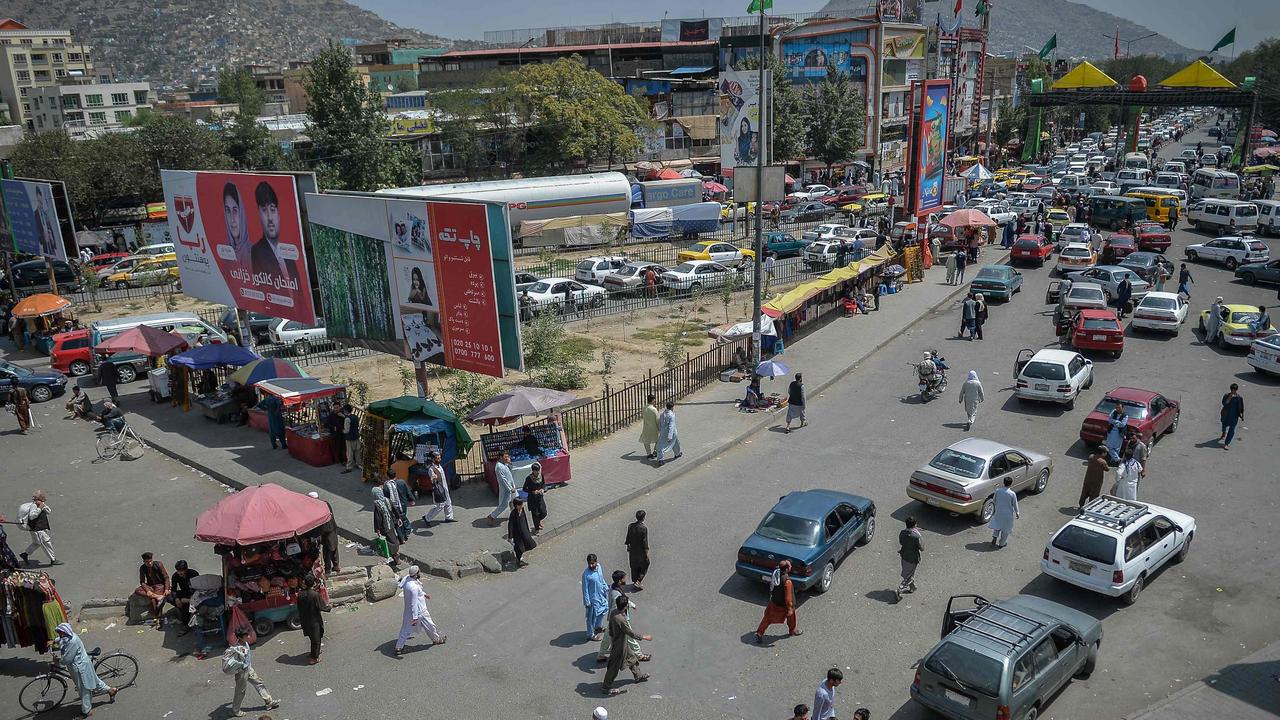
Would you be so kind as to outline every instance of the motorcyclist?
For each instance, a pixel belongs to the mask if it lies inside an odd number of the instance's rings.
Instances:
[[[923,390],[928,391],[936,391],[940,388],[943,376],[939,371],[933,359],[935,355],[930,351],[926,351],[922,357],[922,361],[916,366],[920,383],[924,386]]]
[[[939,356],[936,350],[931,350],[930,352],[931,360],[937,369],[941,374],[945,375],[947,370],[950,370],[949,365],[946,364],[945,359]]]

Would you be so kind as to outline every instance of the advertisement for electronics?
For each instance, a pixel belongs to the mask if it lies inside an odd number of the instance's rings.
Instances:
[[[289,175],[278,175],[162,170],[162,182],[185,295],[311,325],[315,320],[295,179]]]
[[[943,204],[943,181],[945,173],[946,144],[948,135],[950,82],[944,79],[925,82],[919,118],[919,158],[916,174],[918,185],[916,213],[920,213],[939,207]]]
[[[67,256],[56,208],[52,186],[46,182],[41,182],[5,179],[0,182],[0,191],[3,195],[4,213],[15,251],[22,253],[67,261]]]

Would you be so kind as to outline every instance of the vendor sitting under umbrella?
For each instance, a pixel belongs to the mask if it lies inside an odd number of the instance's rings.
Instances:
[[[526,425],[523,429],[523,435],[521,439],[521,445],[531,458],[542,457],[544,453],[543,449],[534,432],[532,426]]]

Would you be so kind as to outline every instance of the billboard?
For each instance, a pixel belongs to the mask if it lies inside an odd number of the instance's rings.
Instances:
[[[325,282],[319,287],[328,336],[412,360],[501,377],[504,366],[519,367],[518,339],[504,344],[500,289],[513,296],[506,309],[514,308],[514,288],[509,255],[509,232],[499,206],[492,203],[414,200],[365,195],[327,194],[306,197],[315,262],[325,269]],[[503,351],[506,344],[513,345],[514,359]],[[514,314],[507,311],[508,320],[515,322]]]
[[[716,18],[688,20],[664,18],[661,22],[661,39],[662,43],[687,42],[700,42],[719,41],[722,31],[723,19]]]
[[[922,98],[918,116],[917,135],[918,159],[914,169],[917,186],[915,212],[919,214],[941,206],[943,202],[943,183],[945,172],[949,118],[950,80],[929,80],[923,84]]]
[[[316,321],[301,224],[298,192],[295,176],[220,172],[162,170],[162,181],[184,294],[194,297],[276,317],[312,324]]]
[[[49,182],[5,179],[0,181],[0,192],[3,196],[4,214],[15,252],[67,261],[67,257],[52,186]]]
[[[869,39],[865,30],[791,39],[783,38],[782,63],[788,77],[793,83],[802,84],[819,81],[826,76],[829,68],[834,68],[838,73],[850,76],[859,83],[865,83],[867,79],[867,62],[865,57],[853,55],[852,45],[865,45]]]
[[[721,148],[721,169],[732,168],[741,165],[755,165],[765,145],[761,132],[761,91],[758,71],[742,71],[728,70],[721,73],[719,79],[719,90],[721,102],[721,122],[719,131]],[[769,74],[766,70],[766,84]]]

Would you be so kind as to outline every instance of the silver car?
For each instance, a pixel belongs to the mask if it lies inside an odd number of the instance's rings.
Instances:
[[[1075,272],[1068,272],[1064,275],[1073,282],[1094,283],[1102,288],[1108,302],[1114,301],[1117,296],[1119,286],[1122,280],[1127,278],[1131,285],[1131,301],[1136,305],[1149,292],[1151,285],[1132,269],[1116,265],[1101,265]]]
[[[994,513],[994,492],[1008,478],[1012,478],[1014,491],[1029,490],[1033,495],[1042,492],[1047,485],[1053,464],[1051,456],[984,439],[967,438],[942,450],[930,462],[911,473],[906,494],[915,500],[959,514],[971,514],[978,523],[988,523]]]

